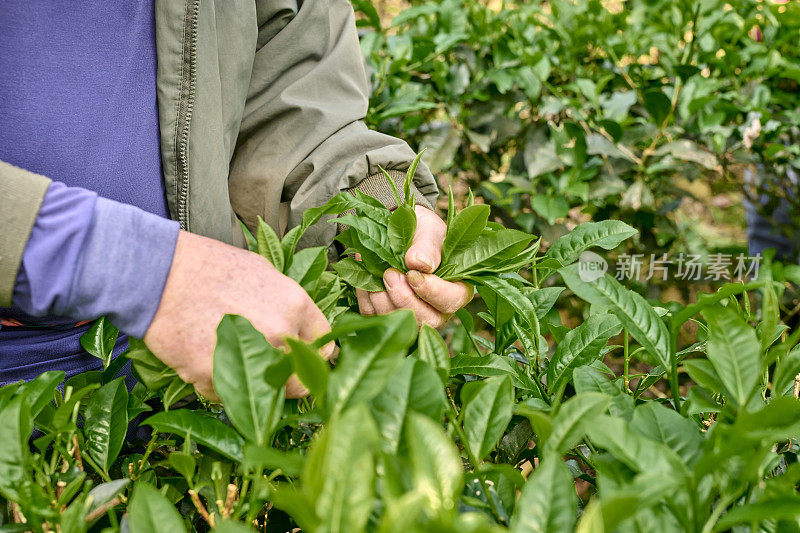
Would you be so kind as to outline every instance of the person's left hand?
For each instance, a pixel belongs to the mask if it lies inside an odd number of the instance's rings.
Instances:
[[[443,241],[446,233],[446,224],[433,211],[418,205],[415,208],[417,219],[417,227],[411,246],[405,255],[405,263],[409,271],[405,275],[398,270],[391,268],[384,273],[383,279],[387,290],[380,292],[368,292],[360,289],[356,291],[360,311],[363,315],[384,314],[399,309],[410,309],[414,312],[419,325],[426,324],[435,328],[441,328],[452,315],[472,299],[474,292],[471,286],[463,282],[447,282],[433,274],[440,264]]]

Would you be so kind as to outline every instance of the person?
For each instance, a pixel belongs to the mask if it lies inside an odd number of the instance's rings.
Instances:
[[[359,189],[393,208],[392,194],[379,165],[399,183],[415,154],[403,141],[369,130],[363,122],[368,103],[368,82],[360,55],[353,10],[345,0],[264,0],[225,2],[202,0],[141,0],[133,2],[30,0],[0,0],[0,240],[0,383],[29,379],[45,370],[62,369],[69,375],[96,368],[100,363],[81,348],[79,339],[92,319],[105,315],[125,334],[141,338],[153,352],[202,394],[213,397],[211,374],[216,325],[225,313],[243,314],[276,346],[286,337],[315,338],[330,329],[324,317],[300,287],[259,256],[245,250],[239,219],[253,229],[259,215],[278,231],[298,225],[304,211],[341,192]],[[445,282],[432,274],[439,263],[445,224],[431,209],[439,191],[429,170],[420,164],[414,183],[418,228],[406,258],[408,275],[390,269],[384,276],[387,292],[357,294],[363,314],[385,313],[398,308],[413,309],[419,322],[439,326],[472,296],[466,284]],[[337,224],[319,223],[306,234],[300,246],[332,246]]]

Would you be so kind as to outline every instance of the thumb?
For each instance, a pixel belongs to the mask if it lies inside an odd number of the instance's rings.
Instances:
[[[446,231],[446,224],[432,211],[422,206],[416,205],[415,210],[417,218],[417,227],[410,247],[405,256],[406,267],[410,270],[417,270],[424,273],[433,273],[441,263],[442,246]]]

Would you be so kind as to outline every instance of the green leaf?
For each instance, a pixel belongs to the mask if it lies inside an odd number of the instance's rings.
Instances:
[[[168,461],[171,467],[190,482],[193,481],[196,464],[194,457],[190,454],[179,451],[174,451],[169,454]]]
[[[232,423],[246,439],[262,444],[267,442],[280,419],[283,409],[285,383],[291,373],[291,363],[281,351],[271,346],[263,335],[246,318],[235,315],[225,315],[217,328],[217,344],[214,351],[213,370],[213,381],[215,390],[219,396]]]
[[[403,200],[400,196],[397,185],[392,177],[384,168],[379,165],[379,168],[388,182],[390,187],[392,191],[395,202],[398,207],[403,205]]]
[[[406,178],[404,184],[405,205],[413,210],[414,202],[414,197],[412,193],[412,185],[418,165],[426,149],[422,149],[415,157],[408,169],[406,174]]]
[[[425,508],[431,510],[435,515],[439,515],[441,511],[452,512],[456,509],[459,495],[463,488],[463,466],[457,450],[440,425],[420,414],[412,413],[408,416],[406,436],[413,480],[415,490],[424,495],[426,502]]]
[[[634,400],[632,396],[624,391],[619,379],[612,381],[605,375],[597,369],[590,366],[583,366],[575,369],[573,373],[573,384],[577,395],[592,392],[600,392],[611,398],[611,402],[609,406],[609,411],[612,415],[625,418],[629,418],[632,415],[634,407]]]
[[[701,446],[704,440],[700,431],[695,423],[676,412],[655,402],[649,402],[636,408],[632,417],[630,427],[641,435],[660,441],[675,451],[688,466],[692,466],[699,458],[701,451]]]
[[[440,380],[431,366],[424,362],[413,358],[406,358],[400,364],[387,385],[372,401],[371,409],[381,435],[381,442],[387,453],[395,454],[401,439],[402,432],[408,413],[415,412],[423,414],[435,420],[441,420],[446,400]]]
[[[518,289],[508,281],[498,276],[471,276],[470,280],[483,286],[488,288],[504,301],[508,303],[525,323],[526,323],[532,332],[538,330],[538,321],[535,308],[530,300]]]
[[[523,293],[532,303],[536,311],[537,318],[543,319],[548,312],[552,309],[561,293],[566,289],[563,287],[546,287],[544,288],[527,288],[523,289]]]
[[[140,481],[135,484],[133,492],[128,508],[128,526],[130,533],[173,533],[186,531],[180,515],[171,502],[158,491],[146,482]]]
[[[580,265],[575,264],[564,268],[559,271],[568,287],[582,299],[592,304],[607,308],[620,319],[624,328],[651,354],[666,368],[672,368],[670,352],[669,334],[665,325],[653,309],[642,296],[621,286],[617,280],[607,274],[591,282],[583,281],[578,274]]]
[[[515,362],[506,357],[501,356],[494,354],[489,354],[482,356],[472,356],[464,354],[458,354],[451,359],[450,376],[462,374],[479,376],[484,377],[494,377],[511,376],[515,387],[533,391],[537,390],[536,386],[529,377],[518,369]]]
[[[347,406],[373,398],[381,391],[392,377],[393,373],[417,336],[417,323],[412,312],[404,309],[382,316],[351,319],[356,325],[360,323],[368,326],[359,335],[345,337],[341,342],[341,353],[337,365],[330,378],[327,397],[328,405],[335,411],[341,410]]]
[[[584,322],[574,329],[568,332],[562,341],[558,343],[556,350],[547,368],[547,379],[548,389],[553,393],[572,378],[572,373],[575,368],[588,364],[601,357],[601,350],[607,343],[610,338],[620,333],[621,329],[620,321],[613,315],[592,315]]]
[[[515,257],[526,249],[533,240],[533,236],[526,233],[510,229],[503,229],[489,232],[483,232],[470,247],[450,255],[447,265],[441,266],[437,269],[436,274],[446,280],[454,280],[461,279],[467,276],[484,272],[494,274],[498,273],[495,267],[501,262]]]
[[[511,524],[510,531],[514,533],[561,533],[573,530],[577,515],[577,499],[572,476],[567,466],[557,457],[548,457],[536,468],[521,492]]]
[[[258,218],[257,241],[257,248],[259,255],[269,260],[279,272],[284,272],[284,252],[282,248],[280,240],[272,227],[268,224],[259,216]]]
[[[402,265],[396,258],[391,249],[388,238],[386,227],[370,219],[357,217],[353,215],[346,215],[336,219],[338,223],[348,225],[357,235],[360,246],[356,246],[359,252],[369,251],[376,255],[384,263],[399,270],[403,270]]]
[[[294,371],[301,382],[315,397],[323,399],[327,389],[330,370],[329,364],[319,353],[314,347],[296,339],[289,338],[285,339],[290,349],[289,358],[291,359]]]
[[[412,207],[400,206],[392,213],[387,230],[389,244],[391,249],[400,261],[404,261],[405,254],[411,245],[414,235],[416,231],[417,223],[416,215]]]
[[[687,359],[681,362],[684,368],[695,383],[707,389],[710,393],[718,394],[723,392],[724,386],[712,364],[708,359]]]
[[[244,458],[243,463],[244,467],[252,471],[260,471],[264,468],[279,469],[286,475],[291,476],[298,476],[302,473],[305,457],[299,450],[283,451],[268,447],[257,446],[249,443],[244,446]]]
[[[124,378],[120,377],[98,389],[89,399],[84,416],[84,431],[86,443],[86,451],[106,473],[114,462],[122,447],[127,432],[128,418],[127,414],[128,394]]]
[[[131,480],[127,477],[100,484],[92,488],[88,495],[87,503],[89,506],[89,512],[93,511],[110,501],[114,498],[130,484]]]
[[[456,254],[472,246],[481,234],[486,226],[490,212],[490,207],[487,205],[473,205],[462,210],[455,216],[452,222],[448,224],[442,250],[442,264],[446,264],[451,255]]]
[[[451,226],[457,214],[455,205],[455,201],[454,196],[452,191],[452,187],[448,187],[448,207],[446,223],[447,227]]]
[[[446,384],[450,369],[450,353],[446,343],[439,333],[433,328],[424,323],[419,332],[418,345],[418,357],[427,363],[437,371],[443,384]]]
[[[708,322],[710,331],[707,348],[707,354],[727,392],[727,396],[739,406],[745,406],[759,379],[760,369],[760,344],[754,331],[733,309],[717,307],[709,307],[702,312]]]
[[[800,498],[794,495],[783,495],[769,498],[732,509],[725,514],[714,527],[714,531],[729,531],[734,525],[747,523],[752,526],[766,522],[772,523],[776,520],[787,520],[795,522],[800,516]]]
[[[48,371],[44,372],[29,382],[22,385],[17,394],[24,395],[31,419],[35,419],[40,412],[52,401],[57,390],[58,385],[64,381],[65,375],[65,371]]]
[[[385,290],[382,279],[377,278],[366,269],[362,263],[352,258],[345,258],[331,265],[342,280],[353,287],[370,292],[380,292]]]
[[[146,419],[142,424],[151,426],[155,431],[163,433],[171,433],[181,436],[185,436],[190,432],[190,438],[200,444],[206,446],[232,460],[241,462],[243,458],[242,451],[244,440],[233,428],[206,412],[183,409],[158,413]]]
[[[99,359],[103,362],[103,367],[107,368],[110,363],[113,350],[116,343],[119,331],[113,324],[104,317],[102,317],[93,323],[91,327],[81,336],[80,341],[83,348],[90,354]]]
[[[796,347],[790,351],[778,360],[775,370],[773,382],[773,393],[779,395],[793,395],[794,383],[797,375],[800,374],[800,347]]]
[[[660,90],[652,90],[644,94],[644,106],[654,123],[660,128],[671,112],[671,100]]]
[[[5,497],[18,500],[16,487],[25,478],[25,463],[30,453],[28,445],[28,439],[32,430],[30,417],[24,396],[15,396],[0,411],[0,433],[3,437],[3,444],[0,448],[0,487]]]
[[[584,434],[586,421],[590,420],[604,412],[610,401],[609,397],[601,393],[587,392],[573,397],[562,404],[553,419],[553,424],[551,433],[545,444],[545,452],[555,456],[560,456],[577,444]]]
[[[168,386],[173,380],[180,379],[175,371],[159,359],[150,351],[142,340],[133,338],[129,338],[129,349],[124,353],[132,362],[132,366],[138,378],[142,382],[151,390],[159,390]]]
[[[482,382],[475,382],[472,386],[478,389],[463,408],[464,429],[466,434],[467,440],[466,444],[477,459],[482,460],[497,444],[505,431],[512,417],[513,401],[513,387],[510,379],[505,378],[491,378]]]
[[[623,222],[615,220],[607,220],[599,222],[587,222],[579,225],[569,232],[558,239],[547,251],[545,255],[555,259],[565,266],[570,264],[577,260],[583,252],[592,247],[598,246],[606,250],[610,250],[618,246],[621,242],[639,232]]]
[[[631,469],[638,472],[660,473],[664,475],[673,476],[675,480],[687,478],[688,473],[682,459],[671,449],[657,441],[641,435],[633,430],[626,420],[606,415],[598,415],[585,421],[585,429],[590,439],[598,446],[605,449]]]
[[[301,250],[295,254],[290,266],[286,269],[286,275],[300,284],[306,292],[312,293],[320,277],[328,266],[327,257],[327,251],[325,247],[314,247]]]
[[[371,450],[375,444],[376,429],[364,404],[360,404],[335,415],[322,435],[314,442],[307,457],[303,477],[303,490],[316,510],[316,514],[327,531],[363,531],[374,504],[375,461]]]

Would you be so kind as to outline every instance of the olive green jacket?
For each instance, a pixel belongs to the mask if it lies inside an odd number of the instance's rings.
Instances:
[[[353,11],[347,0],[155,0],[157,85],[162,165],[170,213],[183,229],[240,246],[244,240],[236,216],[253,228],[259,215],[280,232],[299,223],[305,209],[322,204],[339,192],[357,188],[392,205],[390,189],[377,168],[382,165],[399,183],[414,154],[403,141],[369,130],[362,121],[367,111],[369,87],[361,58]],[[0,306],[9,306],[22,254],[50,179],[0,162]],[[438,191],[430,172],[420,164],[415,183],[420,202],[433,201]],[[319,224],[310,230],[301,245],[331,245],[337,224]]]

